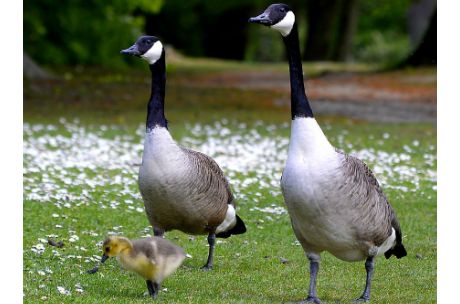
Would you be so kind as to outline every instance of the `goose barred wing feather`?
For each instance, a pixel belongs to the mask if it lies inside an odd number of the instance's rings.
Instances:
[[[222,210],[223,207],[226,213],[229,205],[236,207],[235,200],[228,181],[224,174],[216,162],[210,157],[202,153],[184,148],[182,148],[195,165],[197,169],[202,167],[200,177],[207,181],[203,184],[206,184],[218,193],[219,200],[220,204],[216,203],[213,207]],[[217,233],[215,237],[223,238],[227,238],[233,235],[242,234],[246,232],[246,227],[242,219],[235,213],[236,224],[230,229]]]
[[[235,205],[234,197],[227,179],[223,172],[215,161],[210,157],[200,152],[181,147],[188,157],[191,162],[196,166],[197,172],[201,179],[205,188],[216,187],[219,191],[219,197],[225,198],[226,203],[229,204]]]
[[[366,229],[360,229],[359,233],[361,238],[373,241],[375,245],[379,246],[391,235],[392,227],[395,231],[396,235],[396,246],[402,245],[402,238],[400,224],[392,207],[388,201],[373,173],[365,163],[359,159],[343,152],[339,150],[335,150],[343,157],[343,165],[345,178],[351,182],[343,185],[349,196],[353,198],[352,200],[355,207],[360,209],[361,221],[367,225]]]
[[[194,202],[196,210],[207,223],[205,229],[209,231],[216,229],[225,219],[228,207],[228,203],[234,205],[234,198],[230,188],[229,184],[222,171],[214,160],[208,156],[202,153],[181,147],[188,159],[189,172],[193,172],[193,176],[190,176],[187,188],[192,189],[191,198]]]

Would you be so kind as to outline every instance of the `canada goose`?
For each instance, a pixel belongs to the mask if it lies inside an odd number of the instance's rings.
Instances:
[[[164,113],[164,103],[166,78],[165,65],[165,52],[161,41],[153,36],[141,36],[131,48],[121,51],[122,54],[134,55],[145,59],[149,64],[152,76],[151,95],[148,105],[144,149],[139,175],[139,187],[143,198],[147,216],[154,229],[154,235],[163,236],[164,232],[175,229],[191,234],[208,234],[209,253],[207,262],[201,269],[210,270],[213,266],[213,256],[216,237],[226,238],[233,234],[243,234],[246,230],[245,224],[236,213],[235,206],[235,201],[228,182],[222,171],[214,160],[205,154],[179,146],[170,135]]]
[[[327,251],[343,261],[356,261],[365,260],[365,268],[367,273],[365,290],[358,300],[367,302],[370,298],[370,289],[375,257],[382,254],[387,258],[394,254],[398,259],[407,255],[402,240],[400,225],[393,210],[370,169],[360,160],[335,149],[329,142],[316,121],[305,93],[297,27],[293,11],[286,4],[271,4],[261,15],[249,19],[249,22],[262,24],[277,30],[281,33],[286,48],[289,64],[291,92],[291,137],[288,149],[288,156],[281,180],[282,191],[294,232],[310,262],[310,284],[307,302],[320,303],[316,290],[316,279],[319,268],[320,255],[321,251]]]
[[[157,294],[162,282],[179,267],[185,258],[185,254],[182,248],[173,244],[168,240],[158,237],[150,237],[134,240],[130,240],[124,237],[110,236],[105,239],[102,246],[103,250],[103,254],[100,262],[103,263],[110,257],[116,257],[120,264],[126,269],[137,273],[146,280],[148,290],[151,297],[156,298]],[[87,272],[92,273],[97,272],[98,266]]]

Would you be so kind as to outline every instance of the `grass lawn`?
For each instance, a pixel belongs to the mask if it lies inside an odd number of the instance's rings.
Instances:
[[[24,270],[24,303],[152,303],[151,299],[142,294],[147,290],[143,279],[121,269],[113,258],[108,260],[94,276],[84,272],[93,267],[101,254],[100,242],[109,234],[121,234],[130,238],[136,238],[153,233],[144,213],[137,185],[137,173],[142,152],[144,112],[148,95],[148,74],[138,71],[121,73],[76,73],[67,81],[25,82],[24,129]],[[206,261],[208,247],[205,236],[191,236],[175,231],[165,234],[168,239],[181,246],[192,256],[164,283],[158,301],[165,303],[283,303],[300,301],[306,297],[309,273],[307,260],[292,231],[279,186],[279,181],[286,157],[289,134],[289,108],[274,108],[267,100],[286,97],[280,93],[261,89],[245,90],[219,88],[215,90],[175,83],[176,75],[172,72],[166,103],[166,113],[173,136],[181,143],[214,157],[229,178],[237,198],[238,212],[246,223],[248,230],[246,234],[218,241],[216,246],[215,269],[209,273],[198,270]],[[401,224],[408,256],[400,260],[377,259],[372,292],[372,303],[436,303],[436,127],[430,124],[378,124],[339,118],[319,116],[318,120],[327,136],[334,145],[365,160],[373,170],[397,213]],[[318,280],[318,295],[324,303],[348,303],[361,294],[365,281],[364,263],[345,263],[327,253],[323,253]],[[52,247],[46,243],[48,238],[65,243],[63,248]]]

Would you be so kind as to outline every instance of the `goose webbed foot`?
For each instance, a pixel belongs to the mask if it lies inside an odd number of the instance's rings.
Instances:
[[[206,264],[200,268],[201,270],[205,271],[209,271],[213,269],[213,266],[211,265]]]
[[[153,299],[157,299],[156,298],[158,294],[159,286],[159,284],[155,282],[150,281],[152,280],[147,280],[146,282],[149,294]]]
[[[305,300],[300,303],[302,304],[306,304],[310,303],[321,304],[321,302],[319,298],[315,296],[308,296]]]
[[[201,267],[202,270],[207,271],[212,270],[213,268],[213,259],[215,243],[216,236],[215,233],[210,233],[207,238],[209,246],[209,252],[207,261],[205,265]]]

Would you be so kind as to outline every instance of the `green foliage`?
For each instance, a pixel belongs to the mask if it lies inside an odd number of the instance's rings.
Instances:
[[[274,62],[281,61],[285,59],[285,55],[284,46],[282,40],[278,38],[272,30],[256,25],[250,25],[248,37],[248,44],[246,50],[245,59],[249,61]]]
[[[24,4],[24,49],[38,62],[52,65],[75,64],[96,64],[106,66],[121,65],[124,59],[118,55],[118,50],[127,47],[127,43],[131,42],[142,32],[144,21],[142,17],[133,15],[135,11],[157,12],[161,7],[163,0],[119,0],[107,2],[98,0],[76,1],[63,1],[58,3],[50,0],[26,0]]]
[[[384,1],[362,0],[360,2],[360,17],[358,26],[358,30],[363,32],[371,30],[379,29],[383,31],[399,31],[403,33],[406,32],[406,13],[413,0],[394,0]]]
[[[138,61],[132,61],[119,55],[117,51],[128,46],[143,32],[156,35],[188,55],[236,59],[244,59],[248,61],[281,61],[285,59],[283,42],[267,29],[260,26],[247,24],[247,18],[260,13],[273,1],[265,0],[232,0],[219,2],[199,0],[116,0],[108,2],[100,0],[77,1],[73,0],[59,2],[48,0],[24,0],[24,49],[37,62],[53,66],[83,64],[88,65],[121,66],[126,62],[137,65]],[[409,50],[408,36],[406,32],[406,12],[413,0],[392,0],[384,1],[360,0],[359,5],[359,15],[357,28],[353,43],[352,57],[358,61],[377,62],[397,61],[405,56]],[[308,32],[306,26],[306,2],[299,0],[293,0],[289,3],[296,13],[302,48]],[[335,35],[342,34],[339,30]]]
[[[359,61],[372,62],[396,62],[403,58],[409,52],[410,48],[406,25],[406,14],[412,1],[408,0],[399,1],[397,0],[383,1],[378,2],[369,0],[362,0],[360,3],[360,12],[357,31],[354,40],[354,58]]]
[[[407,53],[410,48],[408,37],[406,35],[402,35],[395,32],[389,32],[371,31],[365,34],[367,36],[357,38],[358,42],[356,46],[355,56],[359,61],[380,63],[385,62],[389,64],[399,62]]]

